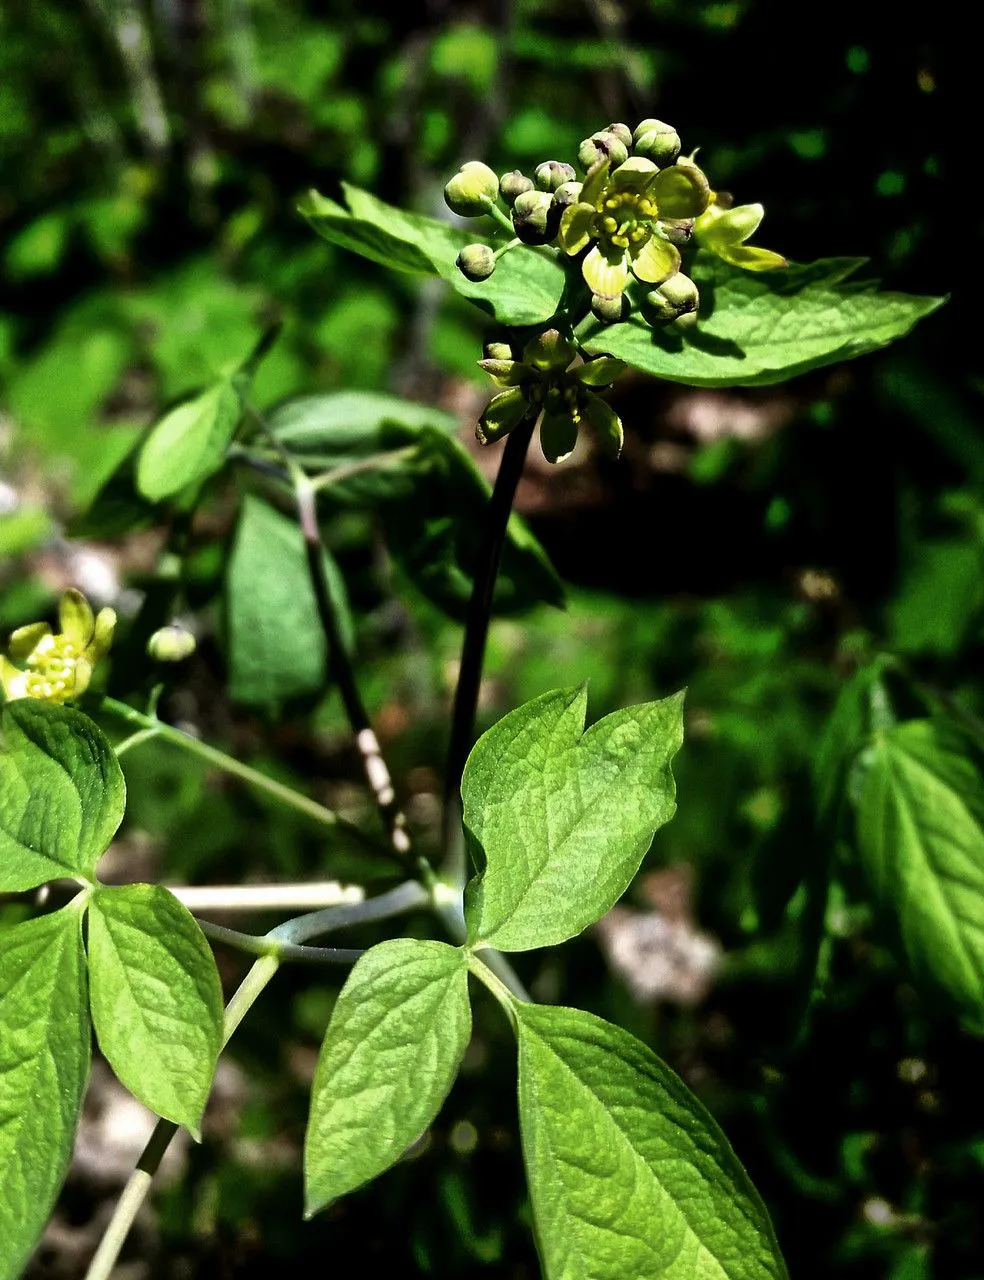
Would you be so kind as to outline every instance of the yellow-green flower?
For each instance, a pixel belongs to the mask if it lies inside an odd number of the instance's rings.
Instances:
[[[702,247],[714,253],[732,266],[752,271],[765,271],[787,267],[788,263],[784,257],[772,251],[752,246],[745,243],[757,230],[764,216],[764,207],[759,203],[730,207],[715,194],[706,210],[697,218],[694,227],[695,236]]]
[[[594,295],[603,299],[620,298],[632,275],[649,285],[658,285],[680,269],[681,254],[668,237],[664,223],[677,223],[698,217],[707,208],[711,193],[705,175],[692,160],[682,159],[662,169],[646,157],[633,156],[613,170],[608,160],[599,161],[588,173],[578,202],[569,206],[562,214],[558,241],[565,252],[572,256],[591,246],[582,263],[582,275]]]
[[[59,607],[60,632],[54,634],[50,625],[44,622],[33,623],[15,630],[9,640],[8,649],[11,660],[0,655],[0,684],[8,701],[28,697],[59,703],[81,696],[89,685],[94,665],[110,648],[117,615],[111,608],[103,608],[95,617],[85,597],[77,590],[71,589],[62,597]]]

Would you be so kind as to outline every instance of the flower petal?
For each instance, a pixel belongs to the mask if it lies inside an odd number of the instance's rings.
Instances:
[[[540,443],[544,456],[548,462],[557,463],[571,454],[577,442],[577,425],[569,413],[545,414],[540,423]]]
[[[530,408],[521,390],[514,388],[500,393],[493,398],[479,419],[476,429],[477,438],[483,444],[491,443],[507,434],[522,420]]]
[[[524,379],[530,377],[531,371],[527,365],[522,362],[511,359],[490,359],[478,361],[479,367],[492,378],[493,382],[502,387],[510,387],[520,385]]]
[[[771,251],[743,245],[758,228],[764,215],[764,208],[759,202],[725,210],[713,204],[695,223],[695,235],[701,245],[734,266],[756,271],[778,269],[787,265],[786,259]]]
[[[680,159],[676,164],[661,170],[652,181],[650,192],[657,205],[660,218],[673,219],[688,219],[701,214],[707,207],[710,200],[710,188],[706,177],[701,169],[691,161]]]
[[[20,662],[25,661],[31,657],[39,642],[46,636],[51,635],[51,628],[47,622],[36,622],[16,629],[10,636],[8,644],[8,650],[12,658]]]
[[[593,205],[580,202],[566,207],[561,217],[558,241],[561,248],[569,255],[574,255],[586,247],[590,241],[592,225],[596,210]]]
[[[66,591],[59,604],[59,618],[61,632],[75,645],[81,650],[86,648],[92,639],[94,628],[94,618],[91,607],[83,594],[74,588]]]
[[[612,384],[627,366],[625,362],[607,355],[602,355],[585,362],[572,371],[574,377],[585,386],[594,387],[606,387]]]
[[[732,265],[750,271],[766,271],[788,267],[788,260],[781,255],[772,251],[757,247],[745,245],[729,246],[727,252],[719,252],[719,256]]]
[[[629,273],[625,254],[619,261],[611,262],[601,251],[597,244],[587,255],[582,265],[582,274],[592,292],[606,298],[617,298],[622,294],[629,280]]]
[[[583,415],[589,421],[604,452],[617,458],[621,452],[623,441],[623,430],[621,420],[608,403],[595,394],[588,394],[582,406]]]
[[[28,673],[20,670],[13,665],[7,658],[0,655],[0,685],[3,689],[7,701],[13,701],[27,696],[27,685]]]
[[[86,650],[86,658],[94,663],[104,656],[109,650],[112,643],[117,617],[115,610],[105,607],[99,611],[95,619],[93,638]]]
[[[609,181],[610,160],[606,158],[593,165],[588,171],[581,191],[581,201],[593,207],[597,205]]]
[[[92,663],[85,657],[80,657],[75,664],[74,671],[74,681],[65,692],[59,700],[63,701],[73,698],[81,697],[90,684],[93,668]]]
[[[632,261],[632,270],[634,275],[643,282],[655,285],[660,284],[678,271],[681,263],[681,257],[677,248],[660,236],[652,235]]]

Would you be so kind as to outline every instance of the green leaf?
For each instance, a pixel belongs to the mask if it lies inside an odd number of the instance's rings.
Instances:
[[[90,898],[88,941],[92,1015],[101,1050],[123,1084],[156,1114],[188,1128],[196,1129],[208,1096],[222,1040],[223,1004],[220,982],[211,950],[193,917],[166,888],[135,883],[124,887],[100,887]]]
[[[583,686],[546,693],[509,714],[482,736],[467,761],[462,783],[464,825],[485,868],[466,889],[466,915],[469,939],[509,951],[553,945],[567,940],[600,918],[622,894],[636,873],[657,829],[673,817],[675,789],[669,763],[682,743],[682,694],[613,712],[584,732],[586,692]]]
[[[467,990],[466,954],[443,943],[403,938],[380,943],[359,959],[339,997],[321,1051],[314,1082],[305,1149],[306,1216],[389,1169],[432,1122],[451,1087],[470,1036],[471,1021]]]
[[[287,699],[318,691],[326,684],[327,649],[306,561],[303,538],[297,523],[253,495],[246,495],[228,567],[226,602],[228,618],[228,654],[231,697],[252,705],[274,706]]]
[[[434,427],[450,434],[458,424],[453,415],[437,408],[375,391],[341,391],[301,396],[286,401],[268,415],[268,425],[289,450],[300,453],[315,453],[324,457],[326,462],[343,462],[364,459],[406,442],[402,433],[391,431],[394,426],[414,435],[425,427]]]
[[[845,281],[866,262],[862,259],[830,259],[777,271],[757,273],[732,268],[710,253],[699,252],[690,273],[701,289],[701,320],[685,340],[671,330],[649,327],[636,311],[629,320],[598,331],[583,343],[589,351],[609,353],[656,377],[693,386],[750,386],[777,383],[814,369],[872,352],[906,335],[917,321],[940,307],[946,299],[880,291],[875,283]]]
[[[80,911],[72,906],[0,932],[0,1188],[0,1280],[16,1280],[47,1221],[68,1168],[81,1103],[89,1073],[91,1041]]]
[[[465,618],[484,539],[483,520],[475,517],[487,506],[491,489],[460,442],[430,426],[420,431],[416,453],[408,462],[414,482],[408,491],[393,494],[403,500],[390,502],[383,509],[391,551],[403,570],[424,594],[452,617]],[[564,589],[543,548],[518,514],[511,514],[493,599],[495,613],[519,612],[542,602],[563,607]]]
[[[916,977],[946,997],[968,1030],[984,1035],[984,778],[959,739],[946,726],[927,720],[911,720],[877,736],[866,757],[858,808],[858,850],[876,903],[892,921]]]
[[[637,1277],[670,1280],[778,1280],[787,1274],[766,1209],[716,1122],[676,1075],[636,1038],[594,1016],[574,1009],[518,1004],[520,1125],[541,1258],[547,1280],[625,1280]]]
[[[136,472],[137,486],[142,495],[153,502],[176,495],[188,486],[204,480],[220,468],[242,411],[239,398],[229,379],[223,378],[202,392],[174,408],[159,421],[145,442],[140,454]]]
[[[96,864],[118,828],[125,808],[125,782],[114,751],[100,729],[79,710],[25,698],[6,704],[2,710],[0,746],[0,891],[19,892],[63,876],[91,878]]]
[[[467,280],[454,264],[458,253],[463,246],[480,238],[487,224],[477,223],[478,234],[453,228],[448,223],[392,207],[361,189],[343,184],[348,210],[313,191],[299,204],[299,211],[325,239],[395,269],[425,274],[439,274],[457,291],[503,324],[519,326],[539,324],[551,319],[558,309],[566,280],[565,270],[555,250],[520,248],[501,257],[491,278],[478,284]]]

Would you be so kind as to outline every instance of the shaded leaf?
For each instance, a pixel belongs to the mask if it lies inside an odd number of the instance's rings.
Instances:
[[[319,691],[326,682],[327,648],[307,564],[302,534],[296,522],[250,494],[244,501],[229,562],[226,596],[230,693],[235,700],[254,705],[273,706],[289,698]]]
[[[231,382],[224,378],[175,407],[157,423],[142,447],[137,464],[136,479],[139,492],[150,501],[158,501],[175,495],[188,486],[204,480],[221,467],[241,414],[240,399]]]
[[[957,736],[939,723],[913,719],[877,736],[865,758],[857,816],[858,851],[876,903],[893,924],[916,977],[946,997],[968,1029],[984,1035],[984,778]]]

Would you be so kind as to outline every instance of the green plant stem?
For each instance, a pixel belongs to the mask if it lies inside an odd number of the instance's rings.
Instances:
[[[528,996],[517,996],[506,983],[501,980],[487,962],[488,952],[476,954],[471,952],[468,956],[468,969],[491,993],[506,1013],[514,1029],[516,1022],[515,1006],[517,998],[526,1002],[530,1001]]]
[[[394,917],[415,908],[429,905],[432,897],[425,888],[415,881],[408,881],[388,892],[365,900],[359,903],[342,904],[306,914],[284,923],[270,931],[269,938],[279,943],[303,944],[309,940],[345,927]]]
[[[212,940],[249,954],[262,956],[273,955],[282,962],[295,961],[307,963],[352,965],[365,953],[362,949],[326,948],[273,940],[268,936],[252,935],[205,921],[197,921],[203,933]]]
[[[450,854],[460,820],[458,793],[465,762],[471,747],[486,645],[495,587],[513,502],[536,421],[535,415],[529,415],[508,435],[485,518],[484,537],[466,617],[461,660],[454,700],[444,790],[443,848]]]
[[[86,1273],[85,1280],[108,1280],[132,1225],[145,1199],[166,1151],[179,1127],[172,1122],[160,1118],[114,1210],[112,1217]],[[257,959],[227,1005],[224,1016],[222,1048],[226,1045],[249,1009],[276,973],[280,963],[277,956],[268,954]]]
[[[157,738],[176,746],[273,797],[285,805],[303,813],[321,825],[341,831],[378,855],[385,849],[378,841],[318,802],[190,735],[113,698],[104,697],[99,705],[101,709],[135,727],[139,732],[126,739],[124,745],[135,746],[137,737],[142,742]]]

